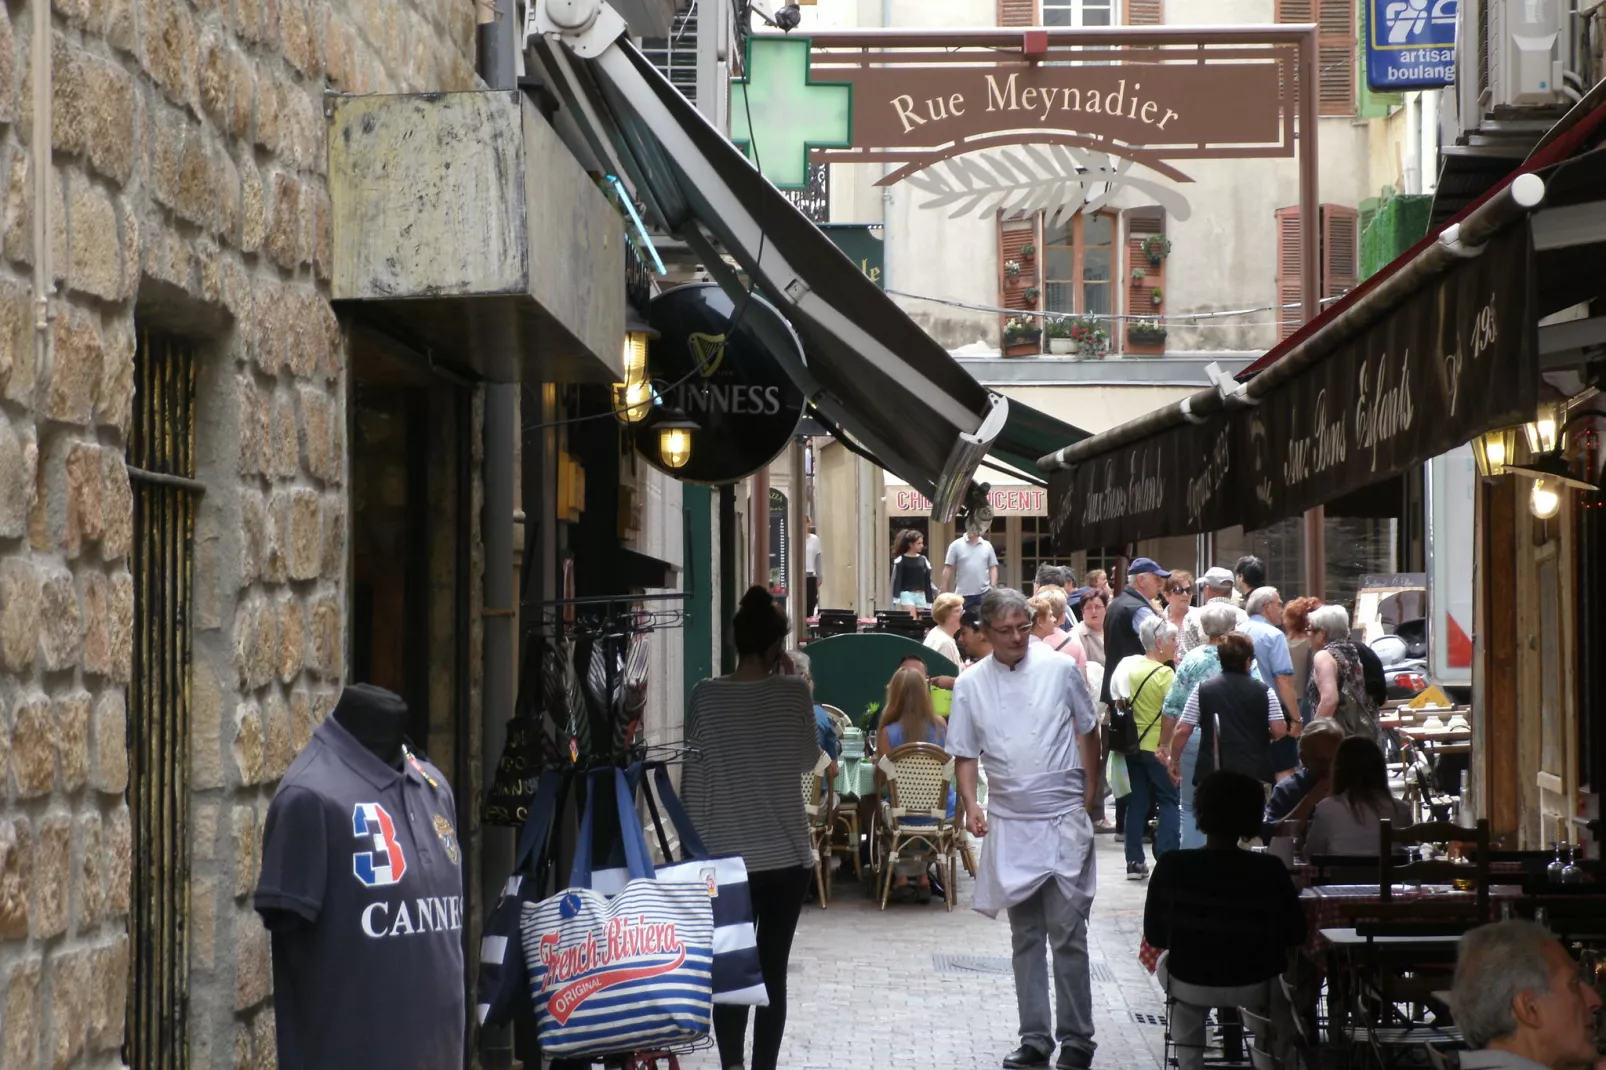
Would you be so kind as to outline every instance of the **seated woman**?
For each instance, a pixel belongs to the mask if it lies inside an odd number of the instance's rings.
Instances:
[[[1276,857],[1240,850],[1239,841],[1259,835],[1265,790],[1254,776],[1222,770],[1205,777],[1194,795],[1194,813],[1200,831],[1206,836],[1205,848],[1170,851],[1158,860],[1149,885],[1144,918],[1144,935],[1150,946],[1168,951],[1157,972],[1170,998],[1169,1014],[1179,1070],[1198,1070],[1203,1064],[1206,1016],[1210,1007],[1268,1009],[1286,1026],[1279,1035],[1293,1035],[1276,979],[1286,968],[1290,951],[1304,943],[1307,925],[1289,871]]]
[[[1396,828],[1408,826],[1413,822],[1409,806],[1393,796],[1389,788],[1384,756],[1375,742],[1364,736],[1351,736],[1339,745],[1333,764],[1332,795],[1316,804],[1306,836],[1306,857],[1325,855],[1376,857],[1379,852],[1379,828],[1381,819],[1390,819]]]
[[[911,668],[900,668],[889,683],[877,741],[877,754],[887,755],[906,743],[928,743],[941,747],[946,743],[946,724],[934,715],[929,687],[924,672]],[[928,878],[923,871],[917,880],[921,902],[929,900],[931,892]],[[956,796],[950,786],[947,802],[947,816],[953,818]],[[908,876],[900,875],[894,879],[894,891],[908,886]],[[935,819],[905,818],[907,824],[935,823]],[[878,770],[876,775],[878,784],[884,782],[885,776]]]

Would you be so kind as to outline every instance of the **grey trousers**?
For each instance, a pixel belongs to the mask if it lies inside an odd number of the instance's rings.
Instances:
[[[1022,1043],[1048,1055],[1053,1052],[1056,1040],[1062,1048],[1084,1057],[1083,1063],[1090,1066],[1095,1049],[1086,919],[1076,911],[1051,879],[1024,902],[1007,910],[1012,933],[1013,967]],[[1049,966],[1044,953],[1045,940],[1052,955],[1052,967],[1057,1015],[1051,1015],[1049,996]]]

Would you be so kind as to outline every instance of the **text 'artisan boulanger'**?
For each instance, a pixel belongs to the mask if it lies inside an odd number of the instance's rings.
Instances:
[[[1128,118],[1164,131],[1167,121],[1179,117],[1176,111],[1140,97],[1141,83],[1134,83],[1129,93],[1126,79],[1119,79],[1117,89],[1105,92],[1067,87],[1018,87],[1019,73],[1011,73],[1001,86],[997,76],[986,74],[986,112],[1026,112],[1046,123],[1057,110]],[[928,98],[919,105],[910,94],[897,95],[891,102],[905,133],[930,123],[965,114],[969,104],[964,93],[955,92],[949,95]]]

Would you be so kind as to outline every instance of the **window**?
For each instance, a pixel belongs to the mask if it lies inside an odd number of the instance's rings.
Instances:
[[[1351,116],[1357,111],[1357,51],[1358,25],[1354,0],[1274,0],[1276,23],[1318,23],[1318,108],[1320,116]]]
[[[1021,569],[1018,579],[1021,590],[1029,596],[1032,592],[1038,568],[1044,564],[1062,564],[1061,560],[1054,550],[1054,543],[1048,516],[1022,516],[1020,521]]]
[[[1113,311],[1111,291],[1112,266],[1114,253],[1114,216],[1102,212],[1091,215],[1080,212],[1063,223],[1045,228],[1044,277],[1044,307],[1046,311],[1074,313],[1086,315],[1108,315]]]
[[[1342,296],[1358,284],[1360,216],[1358,209],[1337,205],[1321,205],[1319,227],[1320,247],[1318,261],[1321,274],[1318,284],[1318,296],[1323,299]],[[1299,208],[1295,206],[1276,210],[1278,236],[1276,290],[1279,307],[1279,338],[1286,338],[1302,325],[1302,237]]]
[[[1110,26],[1115,24],[1115,0],[1042,0],[1042,25],[1049,27],[1083,27]]]

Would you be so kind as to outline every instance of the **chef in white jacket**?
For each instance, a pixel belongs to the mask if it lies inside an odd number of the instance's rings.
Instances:
[[[1058,1042],[1057,1070],[1086,1070],[1095,1051],[1087,941],[1087,920],[1096,886],[1092,822],[1087,812],[1097,780],[1083,771],[1096,768],[1099,746],[1093,700],[1076,662],[1030,637],[1031,620],[1025,598],[1018,590],[996,586],[985,596],[979,612],[994,653],[956,678],[946,746],[956,758],[958,787],[971,834],[985,837],[972,908],[992,918],[1007,909],[1013,938],[1013,963],[1022,1045],[1003,1060],[1006,1069],[1047,1067]],[[986,763],[989,811],[984,815],[976,801],[978,759]],[[1057,1024],[1051,1014],[1044,942],[1051,948]]]

